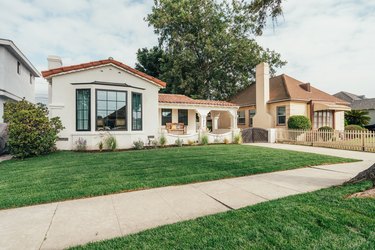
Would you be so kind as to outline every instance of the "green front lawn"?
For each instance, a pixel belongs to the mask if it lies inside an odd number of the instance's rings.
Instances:
[[[84,197],[95,196],[125,191],[188,183],[277,171],[330,163],[350,162],[355,160],[313,154],[241,145],[213,145],[194,147],[172,148],[137,151],[98,153],[59,152],[50,155],[22,160],[12,160],[0,163],[0,209],[16,207]]]
[[[310,193],[293,196],[248,207],[242,209],[200,218],[198,219],[152,229],[133,235],[74,248],[79,249],[341,249],[374,249],[375,243],[375,199],[365,199],[361,198],[349,199],[344,198],[349,194],[360,191],[370,186],[368,182],[357,185],[331,188]]]

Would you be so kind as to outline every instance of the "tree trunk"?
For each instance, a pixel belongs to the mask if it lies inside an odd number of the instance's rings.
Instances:
[[[358,175],[343,184],[352,184],[368,180],[372,181],[373,187],[375,187],[375,165],[374,163],[371,167],[359,173]]]

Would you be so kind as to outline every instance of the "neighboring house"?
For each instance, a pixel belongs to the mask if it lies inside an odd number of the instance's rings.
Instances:
[[[270,78],[269,73],[269,67],[267,63],[262,63],[256,66],[256,83],[251,85],[247,88],[236,95],[231,101],[240,106],[238,113],[238,127],[242,128],[255,127],[268,129],[269,128],[286,128],[289,117],[295,115],[304,115],[310,119],[314,130],[324,126],[329,126],[337,130],[344,130],[344,111],[350,110],[349,103],[315,88],[308,83],[304,83],[284,74]]]
[[[48,60],[48,70],[41,72],[49,83],[48,102],[51,117],[59,116],[65,128],[59,135],[60,139],[57,144],[58,149],[74,149],[79,138],[86,139],[88,149],[98,149],[98,144],[109,134],[115,136],[120,149],[132,147],[134,141],[141,140],[146,143],[164,134],[171,145],[178,138],[197,141],[201,131],[205,131],[210,126],[213,133],[209,133],[211,140],[231,137],[236,128],[236,118],[238,106],[227,102],[217,101],[194,100],[188,97],[181,95],[159,94],[159,90],[166,87],[166,83],[160,80],[145,74],[111,58],[82,64],[63,67],[60,57],[50,56]]]
[[[365,95],[357,95],[347,92],[342,91],[340,92],[335,94],[334,96],[335,96],[350,103],[352,111],[353,110],[364,110],[369,112],[369,115],[371,119],[368,126],[365,126],[374,129],[375,127],[375,98],[366,98]]]
[[[3,122],[4,103],[7,101],[19,101],[24,98],[28,101],[35,103],[35,97],[34,93],[35,89],[35,77],[40,77],[40,74],[27,58],[11,40],[4,39],[0,39],[0,122]]]

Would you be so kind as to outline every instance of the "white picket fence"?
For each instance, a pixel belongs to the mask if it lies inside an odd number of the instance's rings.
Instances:
[[[329,131],[307,130],[299,130],[277,129],[276,132],[276,143],[286,143],[316,146],[350,150],[362,151],[371,152],[375,152],[375,131]]]

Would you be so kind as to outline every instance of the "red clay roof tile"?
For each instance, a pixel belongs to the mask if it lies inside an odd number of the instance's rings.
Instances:
[[[206,100],[201,100],[193,99],[189,97],[184,95],[174,94],[159,94],[159,103],[166,103],[195,105],[199,105],[218,106],[236,106],[235,104],[228,102],[224,101]]]
[[[74,65],[60,67],[60,68],[51,69],[51,70],[42,71],[42,74],[44,78],[50,78],[55,75],[57,74],[64,73],[68,73],[68,72],[77,70],[86,69],[93,67],[102,65],[113,64],[121,68],[134,74],[144,78],[162,87],[166,87],[167,83],[156,78],[148,75],[120,62],[112,59],[108,59],[104,60],[94,61],[92,62]]]

